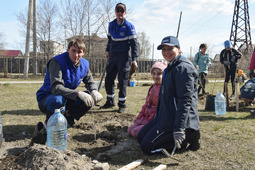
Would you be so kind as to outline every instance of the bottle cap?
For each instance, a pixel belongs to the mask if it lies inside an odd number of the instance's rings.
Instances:
[[[61,112],[60,109],[55,109],[54,113],[60,113]]]

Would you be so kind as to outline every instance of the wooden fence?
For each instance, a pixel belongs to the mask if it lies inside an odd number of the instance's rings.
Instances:
[[[24,58],[7,58],[7,67],[8,73],[19,73],[23,74],[24,70]],[[105,68],[106,64],[106,59],[94,58],[96,59],[91,58],[93,59],[88,59],[88,60],[90,64],[90,69],[93,75],[101,75],[101,74]],[[149,60],[139,60],[138,62],[137,60],[138,66],[138,72],[141,73],[148,73],[153,63],[159,60],[153,60],[155,61]],[[47,59],[38,59],[37,62],[37,73],[42,74],[42,75],[45,74],[46,68]],[[4,65],[5,62],[4,61],[5,58],[0,58],[0,73],[4,73],[5,66]],[[29,73],[33,73],[33,61],[31,58],[29,61]]]

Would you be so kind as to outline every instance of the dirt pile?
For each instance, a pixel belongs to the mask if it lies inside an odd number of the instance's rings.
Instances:
[[[79,154],[72,151],[65,151],[61,152],[56,149],[52,148],[49,148],[43,145],[39,145],[35,144],[35,145],[29,148],[24,152],[22,153],[12,161],[13,163],[8,165],[8,167],[4,167],[10,169],[10,168],[15,169],[60,169],[58,170],[67,169],[88,170],[93,169],[95,165],[90,158],[85,155],[79,155]],[[3,161],[0,163],[4,163],[4,159]]]
[[[117,169],[118,166],[121,166],[132,160],[127,160],[126,155],[138,154],[141,155],[141,151],[137,140],[128,136],[127,129],[133,122],[135,115],[125,114],[119,114],[116,112],[105,113],[100,110],[93,110],[93,113],[85,115],[87,116],[80,120],[75,127],[68,129],[68,151],[58,152],[60,151],[44,146],[46,145],[35,145],[29,148],[29,144],[31,140],[31,133],[23,129],[20,133],[12,130],[4,132],[4,141],[0,151],[0,169],[57,169],[107,169],[111,164],[111,169]],[[34,125],[29,128],[33,129]],[[124,155],[126,156],[119,156]]]

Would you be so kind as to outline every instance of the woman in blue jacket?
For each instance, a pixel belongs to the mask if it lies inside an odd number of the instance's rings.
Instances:
[[[144,153],[151,154],[153,150],[164,148],[169,151],[172,151],[174,147],[184,150],[198,150],[200,147],[199,141],[200,137],[199,124],[199,118],[197,108],[198,97],[197,92],[198,75],[194,66],[190,60],[181,55],[179,42],[177,38],[173,36],[168,36],[163,39],[157,49],[162,51],[163,56],[169,63],[164,72],[161,89],[159,95],[159,101],[157,115],[154,119],[143,127],[140,131],[137,138]]]

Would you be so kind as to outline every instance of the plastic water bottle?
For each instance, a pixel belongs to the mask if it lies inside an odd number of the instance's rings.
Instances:
[[[54,114],[50,117],[47,123],[47,146],[50,147],[55,148],[61,151],[66,150],[67,148],[67,121],[65,117],[60,113],[60,109],[55,109],[55,110]]]
[[[225,115],[226,111],[226,100],[224,96],[220,91],[215,98],[215,111],[216,115]]]
[[[3,135],[2,124],[2,117],[0,113],[0,149],[2,144],[3,139]]]

